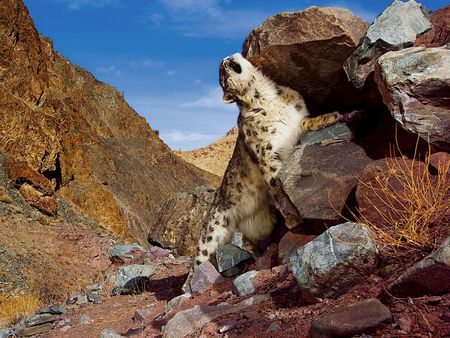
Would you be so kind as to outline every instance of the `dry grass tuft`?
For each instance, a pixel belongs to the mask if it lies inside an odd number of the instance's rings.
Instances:
[[[7,325],[11,325],[17,322],[23,318],[33,314],[40,308],[42,304],[39,299],[35,296],[31,294],[24,294],[22,295],[14,295],[8,298],[2,295],[0,302],[0,322],[4,323]]]
[[[387,158],[386,163],[388,170],[387,175],[378,175],[372,182],[366,183],[360,180],[360,184],[368,188],[375,197],[371,199],[367,197],[366,200],[380,221],[376,222],[362,214],[354,216],[358,222],[367,225],[374,235],[380,251],[391,256],[398,256],[415,255],[425,252],[430,252],[448,232],[448,213],[450,209],[450,170],[447,162],[442,161],[437,169],[437,175],[431,175],[430,170],[430,151],[423,162],[418,161],[415,154],[413,160],[407,160],[404,156]]]

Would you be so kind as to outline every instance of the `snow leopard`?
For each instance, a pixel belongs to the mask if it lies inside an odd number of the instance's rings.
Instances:
[[[335,123],[341,119],[341,115],[337,112],[315,117],[310,117],[302,96],[295,90],[277,84],[255,67],[240,54],[238,53],[223,59],[220,65],[219,77],[225,103],[236,103],[239,108],[238,124],[238,136],[233,154],[225,172],[221,186],[217,190],[212,204],[207,214],[198,244],[194,267],[214,257],[217,248],[229,242],[235,231],[240,231],[248,242],[255,243],[271,234],[276,220],[276,210],[281,211],[289,228],[296,226],[300,221],[295,206],[290,208],[280,208],[280,204],[293,204],[287,195],[283,195],[277,187],[276,177],[283,164],[293,152],[301,133],[311,130],[316,130]],[[282,210],[295,210],[288,212]]]

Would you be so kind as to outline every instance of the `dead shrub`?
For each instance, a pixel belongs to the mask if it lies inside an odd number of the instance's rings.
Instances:
[[[41,307],[42,304],[39,299],[34,295],[29,293],[23,294],[13,295],[9,297],[2,297],[2,301],[0,303],[0,323],[3,323],[8,326],[14,324],[22,319],[35,313],[36,310]]]

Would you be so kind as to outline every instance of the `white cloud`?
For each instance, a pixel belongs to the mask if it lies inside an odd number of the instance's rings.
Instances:
[[[99,7],[114,6],[118,5],[121,0],[59,0],[59,1],[67,4],[69,9],[73,10],[77,10],[83,7]]]
[[[196,100],[190,102],[182,103],[180,107],[194,107],[214,109],[225,109],[229,108],[234,110],[235,109],[234,105],[228,105],[223,102],[223,90],[219,87],[214,87],[209,89],[205,95],[201,97]]]
[[[121,75],[121,71],[114,65],[109,65],[111,66],[103,67],[99,67],[97,70],[98,72],[108,74]]]
[[[376,17],[379,13],[376,13],[367,9],[366,9],[359,3],[345,1],[341,1],[337,0],[339,1],[335,1],[324,4],[324,6],[335,7],[347,8],[348,9],[355,14],[359,16],[366,21],[370,23],[374,21]]]
[[[195,132],[187,132],[179,130],[171,130],[166,132],[161,132],[161,138],[166,141],[170,144],[179,144],[196,142],[205,143],[210,143],[219,138],[221,135],[212,134]]]
[[[170,70],[166,73],[168,76],[172,76],[176,74],[178,72],[175,70]]]
[[[134,59],[136,60],[132,60],[127,63],[128,65],[129,66],[134,69],[144,69],[152,67],[160,67],[164,65],[164,62],[150,59]]]
[[[173,27],[185,36],[198,37],[202,37],[235,38],[240,39],[247,34],[254,28],[262,23],[269,15],[259,10],[228,10],[223,7],[218,0],[158,0],[168,12]]]

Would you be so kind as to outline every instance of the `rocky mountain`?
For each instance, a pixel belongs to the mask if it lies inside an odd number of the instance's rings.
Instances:
[[[151,223],[155,219],[154,210],[173,193],[190,189],[207,182],[212,176],[184,162],[162,142],[155,131],[127,104],[122,95],[114,88],[97,80],[92,74],[69,61],[53,49],[51,40],[39,34],[22,0],[1,0],[0,8],[0,149],[10,157],[13,169],[17,173],[17,167],[27,167],[27,172],[40,177],[47,189],[43,191],[30,184],[22,188],[24,181],[29,183],[34,179],[16,175],[16,185],[27,198],[41,201],[54,195],[61,196],[104,228],[124,238],[134,238],[144,244]]]
[[[236,126],[221,138],[207,146],[189,151],[176,151],[175,153],[180,156],[183,160],[196,166],[221,178],[223,175],[230,159],[235,146],[238,131]]]

